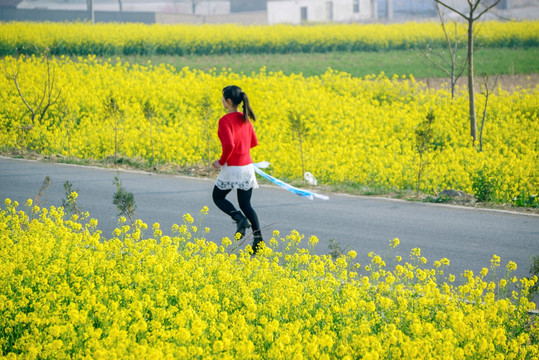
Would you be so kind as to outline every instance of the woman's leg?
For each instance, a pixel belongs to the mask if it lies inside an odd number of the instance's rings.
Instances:
[[[220,189],[216,186],[214,186],[212,196],[214,202],[219,209],[227,214],[231,216],[236,211],[237,211],[233,204],[229,201],[226,198],[227,194],[232,190],[222,190]]]
[[[214,187],[212,195],[214,202],[220,210],[224,212],[232,218],[237,224],[236,233],[240,233],[242,238],[245,234],[245,230],[250,227],[249,223],[246,218],[241,212],[236,210],[236,209],[232,203],[226,199],[226,195],[232,190],[222,190],[215,186]]]
[[[242,211],[249,220],[251,224],[253,231],[253,245],[252,243],[253,254],[257,254],[258,250],[260,249],[260,245],[263,241],[262,235],[260,230],[260,226],[257,214],[252,207],[250,202],[252,193],[252,188],[248,190],[242,190],[238,189],[237,193],[239,206]]]
[[[251,203],[252,188],[248,190],[242,190],[238,189],[237,191],[238,203],[242,211],[250,222],[253,230],[254,235],[260,235],[260,226],[258,217],[254,209],[252,208]]]

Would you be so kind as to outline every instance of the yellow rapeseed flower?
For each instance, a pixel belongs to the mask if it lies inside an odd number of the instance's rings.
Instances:
[[[507,270],[509,271],[513,271],[517,269],[517,264],[515,262],[511,261],[510,260],[506,266]]]

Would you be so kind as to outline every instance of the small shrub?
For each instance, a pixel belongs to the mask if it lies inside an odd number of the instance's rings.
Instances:
[[[66,214],[71,215],[75,215],[79,216],[82,214],[82,210],[78,205],[77,200],[79,189],[73,190],[73,185],[69,181],[65,181],[64,186],[65,194],[66,198],[62,200],[62,205]]]
[[[124,216],[129,219],[133,225],[135,221],[135,216],[136,206],[134,197],[133,193],[126,191],[122,184],[122,182],[119,178],[119,172],[114,178],[113,184],[116,186],[117,190],[113,197],[113,204],[117,207],[119,214]]]
[[[496,178],[484,169],[480,169],[476,174],[473,179],[472,189],[475,197],[478,202],[489,202],[495,200],[496,182]]]

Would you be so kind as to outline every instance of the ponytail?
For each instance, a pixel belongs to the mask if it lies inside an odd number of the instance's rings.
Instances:
[[[236,106],[243,102],[243,114],[244,122],[248,122],[250,118],[252,121],[256,121],[256,117],[250,105],[247,94],[242,91],[240,87],[233,85],[231,85],[224,88],[222,92],[225,99],[231,99],[232,103]]]
[[[241,91],[241,95],[243,103],[243,110],[244,122],[248,122],[249,118],[253,121],[256,121],[256,117],[251,107],[250,106],[248,98],[246,93],[242,92]]]

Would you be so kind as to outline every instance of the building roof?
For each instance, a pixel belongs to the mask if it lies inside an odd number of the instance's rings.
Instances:
[[[15,7],[23,0],[0,0],[0,7]]]

